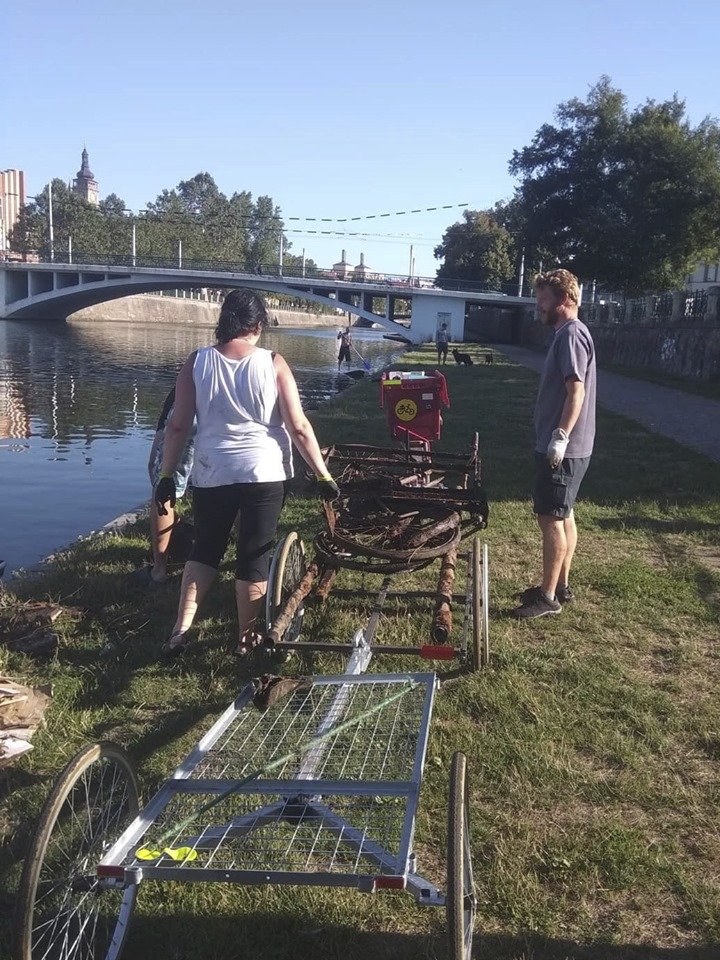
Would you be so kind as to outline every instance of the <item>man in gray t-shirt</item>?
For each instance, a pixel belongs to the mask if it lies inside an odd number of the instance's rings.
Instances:
[[[514,611],[519,620],[560,613],[564,603],[572,602],[573,594],[569,584],[570,568],[577,541],[577,532],[574,516],[574,503],[592,455],[595,433],[596,379],[595,350],[590,331],[578,318],[579,285],[576,277],[568,271],[559,269],[536,278],[537,306],[542,322],[555,330],[547,355],[539,386],[534,415],[536,439],[535,458],[534,508],[542,534],[543,546],[543,570],[542,583],[523,592],[521,606]]]

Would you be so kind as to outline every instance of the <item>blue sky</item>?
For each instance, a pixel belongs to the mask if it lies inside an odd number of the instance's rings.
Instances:
[[[264,4],[222,0],[160,2],[23,0],[3,8],[0,166],[25,169],[31,194],[54,176],[74,177],[84,142],[103,196],[115,191],[134,209],[199,170],[208,170],[227,194],[242,189],[272,196],[287,217],[351,217],[466,202],[481,209],[513,194],[507,164],[514,148],[525,146],[561,100],[581,96],[606,72],[632,103],[682,95],[693,123],[720,112],[717,3],[643,0],[538,3],[449,0],[445,2],[277,2]],[[335,261],[343,246],[354,263],[362,250],[371,269],[406,273],[412,242],[418,275],[434,275],[433,246],[460,210],[363,220],[361,230],[384,237],[317,237],[290,233],[294,252],[306,251],[324,266]],[[286,223],[289,228],[310,230],[313,223]]]

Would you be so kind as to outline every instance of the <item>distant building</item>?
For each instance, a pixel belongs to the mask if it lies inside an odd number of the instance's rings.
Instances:
[[[710,264],[704,263],[698,264],[694,271],[688,278],[687,287],[690,290],[700,290],[715,286],[720,284],[720,262]]]
[[[374,278],[364,261],[364,253],[360,253],[360,263],[354,267],[354,280],[359,281],[366,281]]]
[[[81,168],[77,174],[73,184],[73,191],[89,203],[95,206],[99,206],[99,192],[98,183],[94,178],[89,166],[89,157],[87,149],[85,147],[82,152],[82,159]]]
[[[336,279],[343,280],[352,279],[353,268],[346,258],[346,251],[342,249],[342,256],[341,260],[333,265],[332,272]]]
[[[17,222],[21,208],[26,204],[25,182],[25,175],[23,171],[12,169],[0,171],[0,254],[6,253],[9,248],[9,234]]]

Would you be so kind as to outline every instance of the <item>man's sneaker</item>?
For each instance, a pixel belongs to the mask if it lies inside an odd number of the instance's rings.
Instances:
[[[556,590],[556,599],[563,605],[573,602],[575,598],[570,586],[557,585]],[[538,585],[527,589],[518,595],[522,605],[530,602],[542,595],[542,587]]]
[[[519,607],[513,611],[513,615],[518,619],[530,619],[550,615],[555,615],[562,612],[562,605],[557,599],[550,601],[541,593],[526,601]]]
[[[556,588],[556,599],[563,605],[571,603],[575,600],[574,595],[569,585],[565,586],[559,585]]]

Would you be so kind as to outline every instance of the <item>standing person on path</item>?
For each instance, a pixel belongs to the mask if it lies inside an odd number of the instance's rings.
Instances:
[[[435,339],[438,356],[438,363],[442,362],[444,365],[446,361],[448,352],[449,338],[446,323],[442,323],[441,327],[436,333]]]
[[[175,503],[173,472],[194,417],[198,417],[193,470],[195,541],[191,556],[184,568],[177,619],[163,650],[168,655],[180,654],[187,648],[189,631],[199,606],[216,576],[237,517],[237,552],[235,589],[239,629],[238,654],[246,654],[261,639],[254,627],[266,592],[270,554],[285,496],[286,483],[292,476],[291,439],[318,479],[318,492],[326,499],[332,499],[340,493],[326,468],[312,427],[302,409],[295,380],[284,358],[256,345],[268,320],[263,300],[251,290],[238,288],[225,297],[215,331],[216,344],[191,353],[178,375],[174,412],[166,427],[162,470],[154,494],[160,515]]]
[[[534,415],[536,437],[535,456],[534,509],[542,533],[543,565],[542,583],[521,593],[521,605],[513,612],[520,620],[561,613],[563,603],[572,602],[573,594],[569,584],[570,569],[577,542],[577,532],[574,515],[574,503],[590,461],[595,436],[596,384],[595,350],[590,331],[578,318],[580,292],[577,278],[567,270],[559,269],[538,276],[535,282],[538,310],[542,323],[555,331],[549,348],[540,381]]]
[[[351,347],[353,342],[350,330],[350,325],[344,330],[339,331],[337,338],[340,342],[338,358],[338,370],[339,370],[344,359],[349,366],[351,362]]]

